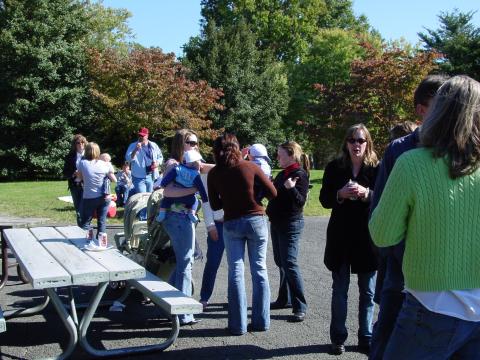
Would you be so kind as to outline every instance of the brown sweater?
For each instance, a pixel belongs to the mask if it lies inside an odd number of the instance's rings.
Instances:
[[[254,191],[254,183],[261,184],[265,189],[265,195],[268,199],[272,199],[277,195],[277,191],[271,182],[257,165],[248,161],[241,160],[236,166],[230,167],[222,167],[216,166],[209,172],[207,181],[209,201],[213,210],[218,210],[223,208],[225,221],[236,219],[248,215],[262,215],[265,213],[263,207],[256,202]]]

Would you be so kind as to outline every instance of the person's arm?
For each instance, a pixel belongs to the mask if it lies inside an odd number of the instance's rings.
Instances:
[[[195,187],[189,188],[184,188],[176,187],[173,183],[169,183],[164,189],[164,196],[169,197],[181,197],[190,195],[194,194],[198,191]],[[169,158],[165,163],[165,165],[164,176],[168,174],[173,168],[179,164],[175,159]]]
[[[258,166],[254,165],[253,167],[255,170],[255,178],[264,189],[265,190],[264,197],[266,197],[269,201],[277,196],[277,191],[271,180],[268,178]]]
[[[398,244],[405,236],[414,194],[413,185],[415,181],[412,177],[415,173],[409,169],[408,158],[400,158],[396,163],[388,179],[381,198],[377,206],[373,212],[369,224],[370,235],[373,241],[378,247],[384,247]]]
[[[200,172],[202,174],[207,174],[214,166],[215,168],[215,164],[206,163],[202,163],[201,165]]]
[[[203,202],[204,203],[208,203],[208,196],[202,182],[200,175],[198,175],[194,178],[193,183],[198,190],[199,193]]]
[[[220,195],[217,191],[215,181],[215,174],[213,173],[214,169],[212,169],[212,171],[209,175],[207,179],[207,183],[209,202],[212,209],[213,210],[219,210],[223,208],[222,199],[221,201]]]
[[[322,185],[319,196],[319,200],[322,206],[327,209],[330,209],[336,206],[338,198],[337,197],[338,186],[335,182],[335,174],[337,170],[334,162],[329,162],[324,171],[322,182]]]
[[[384,156],[379,166],[379,168],[375,183],[375,190],[371,198],[370,209],[370,216],[377,205],[384,190],[386,183],[395,163],[394,151],[392,143],[387,147]]]
[[[283,184],[288,191],[289,196],[295,205],[300,207],[304,206],[307,198],[308,188],[309,182],[308,177],[305,172],[301,172],[297,177],[287,179]]]
[[[176,176],[176,170],[173,168],[164,175],[160,183],[160,186],[164,188],[175,180]]]
[[[205,226],[207,230],[208,234],[213,241],[217,241],[218,239],[218,234],[214,220],[214,215],[209,202],[207,202],[202,204],[202,209]],[[201,180],[204,188],[208,188],[207,181],[207,174],[202,174],[201,176]]]

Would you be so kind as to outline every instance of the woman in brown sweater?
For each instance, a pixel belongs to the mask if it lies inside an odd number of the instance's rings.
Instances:
[[[277,193],[275,187],[258,166],[242,159],[239,143],[235,136],[231,134],[226,134],[215,139],[213,148],[216,165],[210,172],[208,178],[208,189],[210,204],[213,210],[224,209],[224,223],[223,232],[228,264],[228,301],[229,305],[228,328],[233,335],[242,335],[247,332],[247,303],[244,280],[244,261],[245,245],[247,246],[253,286],[251,331],[265,331],[269,329],[270,323],[270,293],[266,262],[266,254],[268,239],[267,219],[263,207],[255,201],[254,183],[262,185],[265,196],[269,199],[274,198]]]

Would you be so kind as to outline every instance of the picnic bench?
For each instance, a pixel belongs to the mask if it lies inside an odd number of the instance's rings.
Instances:
[[[116,249],[110,249],[102,251],[90,251],[83,249],[87,243],[85,231],[74,225],[66,227],[39,227],[27,229],[7,229],[3,231],[4,238],[15,255],[31,286],[35,289],[43,289],[46,293],[46,301],[42,304],[31,309],[5,311],[3,316],[7,319],[11,317],[28,315],[43,310],[50,299],[61,319],[69,335],[69,341],[65,351],[56,358],[60,359],[68,358],[78,343],[89,353],[95,356],[117,356],[163,350],[172,344],[178,336],[179,330],[178,314],[199,313],[203,310],[200,304],[146,271],[144,267],[127,258]],[[113,349],[96,349],[89,343],[86,335],[93,317],[101,301],[109,281],[127,281],[130,285],[143,293],[172,317],[172,327],[169,338],[160,344]],[[76,310],[75,297],[72,286],[96,284],[95,290],[91,296],[83,316],[79,318]],[[67,288],[69,297],[69,304],[65,304],[57,293],[56,288]]]
[[[1,307],[0,308],[0,333],[6,331],[6,324]]]

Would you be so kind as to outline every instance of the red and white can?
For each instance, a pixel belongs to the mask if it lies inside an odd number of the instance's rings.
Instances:
[[[99,246],[105,248],[109,245],[108,244],[107,233],[99,233],[99,239],[98,237],[99,242]]]

